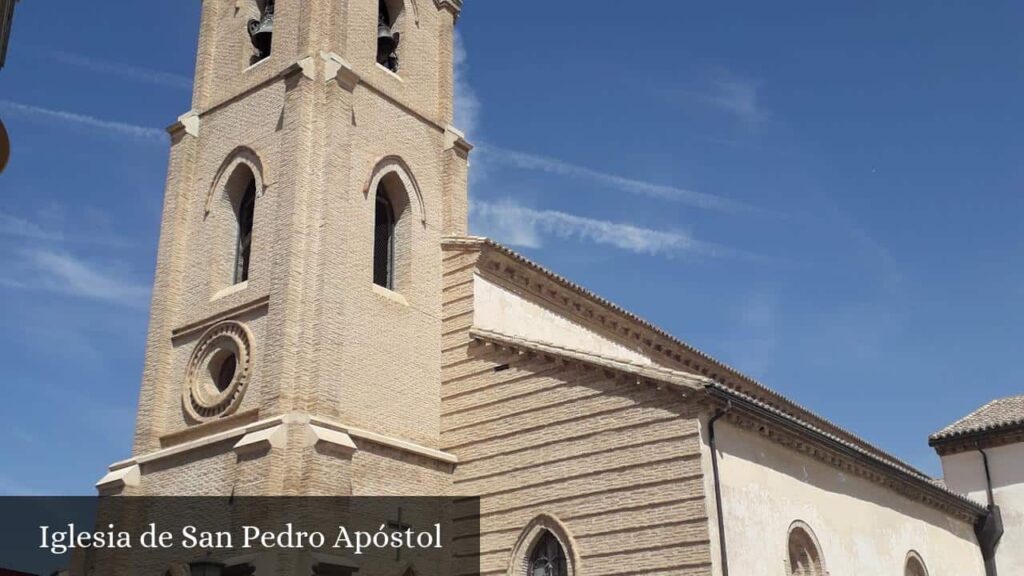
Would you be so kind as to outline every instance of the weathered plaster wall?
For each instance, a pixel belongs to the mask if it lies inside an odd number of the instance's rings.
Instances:
[[[857,574],[902,575],[909,550],[915,550],[924,559],[930,576],[983,576],[984,568],[971,526],[860,477],[848,475],[835,468],[720,420],[715,426],[719,455],[720,477],[730,573],[745,576],[786,576],[788,529],[798,519],[811,527],[821,546],[826,569],[833,575]],[[719,575],[716,518],[713,499],[709,501],[716,571]],[[710,459],[705,444],[705,461]]]
[[[996,556],[997,568],[1000,575],[1010,575],[1024,573],[1024,442],[986,449],[992,481],[994,501],[1000,508],[1004,524],[1004,534],[998,546]],[[942,460],[944,479],[949,489],[969,496],[979,502],[987,504],[986,483],[983,461],[980,453],[974,451],[944,456]]]
[[[529,340],[546,343],[573,350],[581,350],[622,361],[648,365],[652,362],[647,356],[621,344],[581,324],[531,300],[482,276],[477,276],[474,294],[474,306],[477,311],[475,322],[477,327]]]

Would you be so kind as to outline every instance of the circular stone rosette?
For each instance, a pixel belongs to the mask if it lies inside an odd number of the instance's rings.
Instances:
[[[183,397],[184,410],[197,421],[208,421],[232,414],[238,407],[244,395],[250,378],[252,358],[251,350],[253,338],[245,324],[234,321],[224,321],[211,327],[202,335],[189,360]]]

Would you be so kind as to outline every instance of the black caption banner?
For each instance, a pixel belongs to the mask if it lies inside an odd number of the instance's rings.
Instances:
[[[473,498],[424,497],[0,497],[0,576],[24,574],[42,576],[261,576],[265,575],[414,576],[470,576],[480,573],[479,499]]]

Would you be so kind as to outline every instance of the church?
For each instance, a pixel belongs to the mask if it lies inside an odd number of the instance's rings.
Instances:
[[[1024,400],[1008,399],[985,406],[930,438],[947,473],[941,482],[628,311],[491,240],[469,235],[467,177],[472,145],[453,123],[453,40],[462,0],[207,0],[203,1],[191,109],[168,128],[171,144],[146,352],[132,456],[112,465],[97,485],[100,495],[463,495],[480,497],[480,573],[495,576],[813,576],[859,574],[922,576],[1005,576],[1024,573]]]

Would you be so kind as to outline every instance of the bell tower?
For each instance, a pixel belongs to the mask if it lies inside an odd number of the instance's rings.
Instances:
[[[453,36],[461,0],[203,0],[192,108],[169,128],[171,146],[147,345],[132,458],[115,464],[97,486],[102,494],[317,494],[446,494],[453,458],[439,449],[440,403],[442,236],[466,234],[468,142],[453,125]]]

